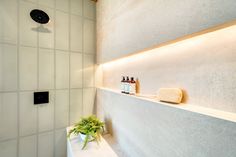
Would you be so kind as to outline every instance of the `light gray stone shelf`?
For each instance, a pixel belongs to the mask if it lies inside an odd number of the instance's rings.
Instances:
[[[124,94],[117,90],[106,88],[100,87],[97,89],[108,91],[106,92],[111,92],[117,94],[122,95],[126,97],[130,97],[142,100],[156,103],[162,105],[179,109],[184,110],[201,114],[220,119],[230,121],[236,123],[236,113],[232,113],[218,110],[214,109],[208,108],[203,107],[191,104],[172,104],[158,101],[155,97],[154,95],[134,95]]]

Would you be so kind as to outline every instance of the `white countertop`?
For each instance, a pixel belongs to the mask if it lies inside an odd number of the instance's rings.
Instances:
[[[102,138],[101,137],[101,142],[100,140],[99,145],[95,142],[89,142],[85,148],[85,149],[82,150],[83,143],[80,138],[81,137],[77,136],[71,135],[71,138],[68,138],[67,141],[67,157],[118,157],[115,152],[114,152],[109,144]],[[67,128],[67,133],[68,131],[71,128]]]

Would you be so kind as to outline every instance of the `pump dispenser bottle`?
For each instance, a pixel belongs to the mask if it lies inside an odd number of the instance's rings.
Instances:
[[[121,82],[121,93],[125,93],[125,88],[126,84],[124,83],[126,83],[125,78],[123,75]]]
[[[134,95],[136,94],[136,83],[133,76],[132,78],[131,76],[130,85],[130,89],[129,94]]]
[[[125,86],[125,94],[129,94],[130,90],[130,81],[128,76],[126,77]]]

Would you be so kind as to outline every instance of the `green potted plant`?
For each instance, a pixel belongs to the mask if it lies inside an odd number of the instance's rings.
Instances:
[[[99,120],[96,116],[92,115],[92,116],[80,118],[82,119],[69,131],[68,136],[69,138],[72,133],[76,135],[80,135],[81,138],[83,142],[83,146],[82,148],[83,150],[86,146],[88,142],[95,141],[98,143],[100,141],[101,133],[102,133],[104,129],[104,123]]]

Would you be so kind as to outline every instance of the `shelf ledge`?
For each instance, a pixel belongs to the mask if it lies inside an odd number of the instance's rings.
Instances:
[[[154,95],[145,95],[147,96],[139,95],[134,95],[124,94],[117,90],[106,88],[100,87],[97,89],[105,91],[110,92],[124,96],[130,97],[138,99],[155,103],[162,105],[168,106],[169,107],[173,107],[175,108],[184,110],[197,113],[208,116],[220,119],[229,121],[234,122],[236,123],[236,113],[233,113],[219,110],[203,107],[191,104],[173,104],[169,103],[161,102],[156,99]]]

